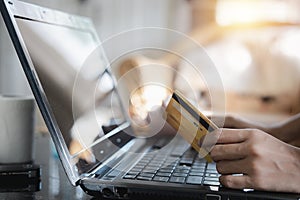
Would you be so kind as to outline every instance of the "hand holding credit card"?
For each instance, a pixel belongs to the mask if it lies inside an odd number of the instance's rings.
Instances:
[[[208,162],[213,162],[207,150],[199,146],[199,140],[203,138],[206,134],[212,132],[219,128],[215,124],[204,115],[196,108],[181,94],[177,91],[175,91],[172,96],[166,108],[165,116],[166,120],[173,128],[177,130],[180,135],[188,142],[189,142],[194,149],[199,153],[201,157],[205,157]]]

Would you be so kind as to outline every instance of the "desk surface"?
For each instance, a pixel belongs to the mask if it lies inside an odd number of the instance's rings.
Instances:
[[[35,139],[35,164],[41,165],[41,187],[40,191],[34,192],[5,192],[0,193],[0,199],[62,199],[91,199],[92,197],[84,193],[80,187],[73,187],[68,180],[67,177],[59,160],[55,155],[52,142],[48,134],[36,134]]]

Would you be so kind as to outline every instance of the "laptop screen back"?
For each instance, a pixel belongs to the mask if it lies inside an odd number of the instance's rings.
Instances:
[[[74,16],[70,16],[66,14],[34,6],[30,12],[26,14],[26,9],[19,8],[14,15],[15,25],[20,34],[18,39],[25,42],[22,47],[29,56],[33,65],[31,68],[38,80],[37,81],[41,86],[36,96],[42,95],[51,117],[50,121],[57,129],[54,134],[62,134],[62,137],[68,149],[68,163],[73,164],[80,174],[85,173],[92,169],[111,155],[128,142],[132,137],[121,130],[128,127],[127,118],[125,113],[122,107],[120,97],[117,92],[114,78],[109,67],[109,64],[104,54],[96,35],[92,24],[90,20],[86,18]]]

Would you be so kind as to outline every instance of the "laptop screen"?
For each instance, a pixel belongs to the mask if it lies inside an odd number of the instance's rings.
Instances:
[[[38,78],[47,102],[50,108],[51,114],[54,118],[53,122],[59,129],[67,145],[70,155],[70,163],[76,163],[79,174],[88,172],[115,152],[129,141],[132,137],[128,134],[121,130],[128,126],[126,115],[122,107],[120,97],[117,92],[114,78],[99,42],[96,36],[91,23],[85,23],[85,18],[78,17],[76,22],[61,23],[66,19],[60,18],[59,21],[42,19],[40,20],[16,16],[15,17],[16,22],[28,52],[33,64],[34,70]]]

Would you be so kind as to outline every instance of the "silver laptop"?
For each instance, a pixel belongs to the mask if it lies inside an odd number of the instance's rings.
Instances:
[[[214,164],[201,159],[197,155],[180,136],[159,134],[150,138],[137,138],[133,133],[130,120],[125,109],[116,84],[116,79],[100,43],[91,20],[87,18],[73,15],[13,0],[1,0],[0,3],[2,15],[24,71],[43,117],[56,147],[59,157],[71,184],[75,186],[79,186],[89,195],[115,199],[227,199],[299,199],[300,196],[295,194],[271,193],[259,191],[245,191],[228,189],[221,186],[218,180],[219,175]]]

